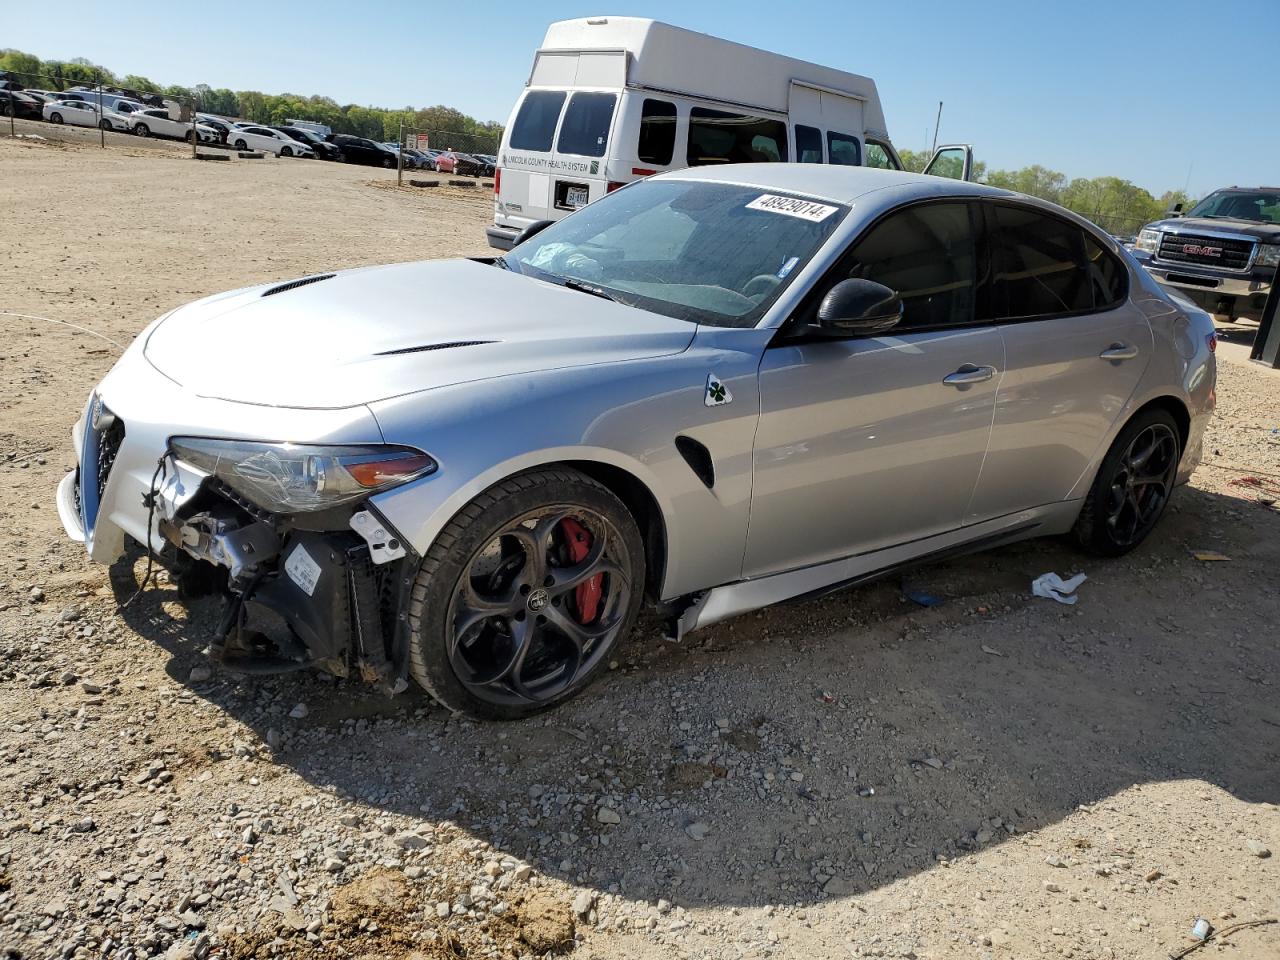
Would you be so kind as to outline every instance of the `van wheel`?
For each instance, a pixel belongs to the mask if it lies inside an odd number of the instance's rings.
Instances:
[[[606,665],[612,651],[632,627],[639,612],[644,584],[644,548],[636,523],[624,505],[606,488],[578,471],[552,467],[520,474],[494,485],[462,508],[427,551],[412,589],[408,610],[410,628],[409,665],[413,678],[447,708],[485,719],[518,719],[555,706],[582,691]]]
[[[1074,536],[1079,544],[1092,553],[1112,557],[1123,555],[1139,545],[1148,535],[1162,516],[1174,487],[1182,450],[1178,429],[1171,415],[1162,409],[1152,409],[1136,417],[1120,432],[1102,463],[1074,528]]]

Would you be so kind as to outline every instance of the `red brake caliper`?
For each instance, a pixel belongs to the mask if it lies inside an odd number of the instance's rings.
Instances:
[[[576,620],[582,624],[589,624],[597,618],[602,593],[603,574],[596,574],[575,588]],[[570,561],[576,565],[586,558],[592,545],[592,537],[589,531],[576,521],[570,518],[564,518],[559,524],[565,540]]]

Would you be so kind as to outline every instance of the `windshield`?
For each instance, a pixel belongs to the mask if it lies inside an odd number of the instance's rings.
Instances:
[[[1223,190],[1211,194],[1195,206],[1186,216],[1191,217],[1227,218],[1280,224],[1280,191],[1255,191]]]
[[[826,241],[847,211],[844,206],[773,193],[757,187],[695,181],[651,180],[639,182],[586,206],[514,248],[504,259],[507,267],[554,282],[584,284],[614,300],[675,318],[719,326],[753,327],[790,281]]]

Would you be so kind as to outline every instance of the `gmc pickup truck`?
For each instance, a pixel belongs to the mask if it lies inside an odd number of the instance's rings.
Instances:
[[[1195,205],[1185,216],[1175,216],[1145,225],[1138,234],[1132,253],[1160,283],[1180,290],[1204,309],[1231,319],[1260,316],[1280,261],[1280,187],[1231,187],[1217,190]]]

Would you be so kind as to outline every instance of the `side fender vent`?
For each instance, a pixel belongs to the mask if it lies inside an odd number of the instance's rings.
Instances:
[[[714,466],[710,452],[702,443],[690,437],[683,435],[678,435],[675,439],[675,444],[678,451],[695,474],[708,489],[713,488],[715,481]]]
[[[329,279],[335,276],[334,272],[302,278],[281,284],[264,291],[260,296],[267,297],[284,292],[313,283]]]
[[[498,341],[455,341],[400,348],[376,353],[375,356],[386,356],[406,354],[481,345],[497,342]]]

